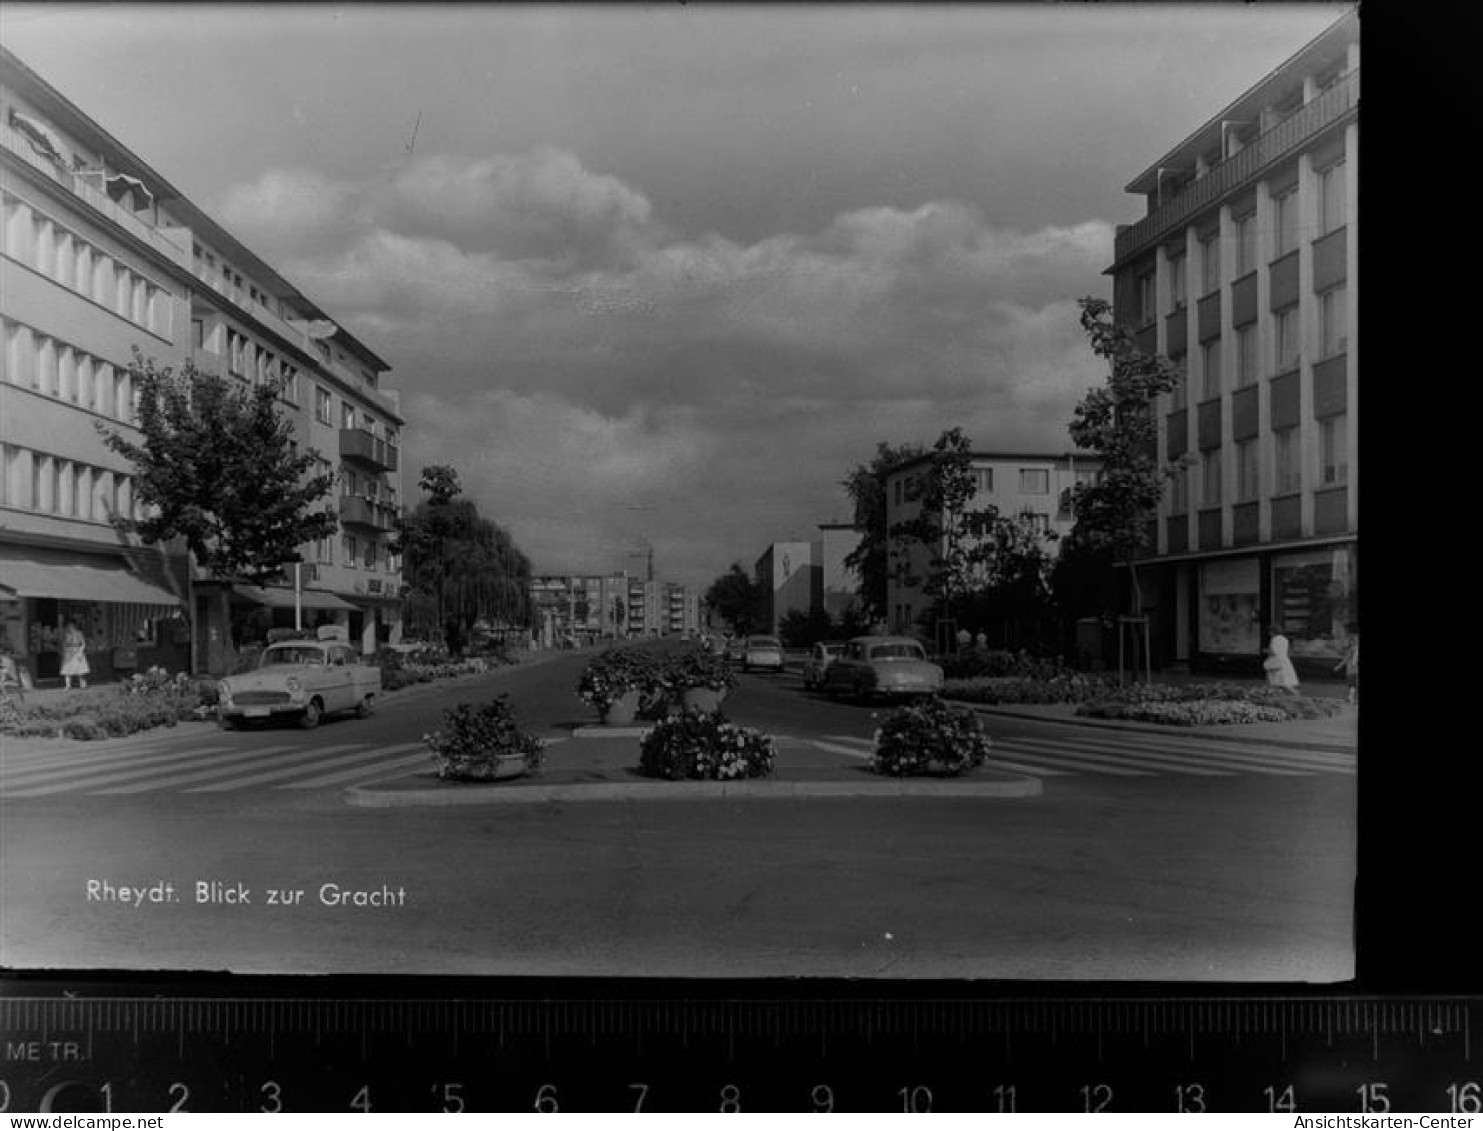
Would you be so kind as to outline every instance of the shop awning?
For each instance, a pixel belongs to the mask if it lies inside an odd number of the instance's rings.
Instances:
[[[294,608],[296,604],[295,592],[292,588],[274,587],[261,587],[245,585],[233,585],[232,590],[237,596],[254,603],[274,608]],[[303,589],[300,593],[300,607],[307,609],[330,610],[357,610],[357,606],[328,591],[309,589]]]
[[[0,559],[0,591],[28,598],[52,598],[60,600],[178,606],[182,602],[178,596],[130,572],[122,560],[94,555],[82,556],[56,551],[36,550],[22,556],[9,553]]]

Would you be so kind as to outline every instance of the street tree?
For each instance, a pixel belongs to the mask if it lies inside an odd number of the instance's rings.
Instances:
[[[1152,544],[1152,528],[1165,487],[1181,462],[1160,463],[1157,456],[1156,399],[1174,390],[1183,378],[1176,364],[1161,355],[1147,353],[1138,347],[1131,332],[1116,323],[1109,302],[1089,297],[1080,300],[1080,321],[1094,353],[1109,363],[1107,382],[1088,391],[1076,407],[1069,430],[1076,447],[1096,453],[1101,463],[1101,479],[1093,484],[1081,484],[1073,489],[1074,523],[1070,541],[1080,550],[1103,550],[1114,563],[1128,569],[1131,617],[1140,619],[1143,606],[1137,563]]]
[[[867,618],[884,619],[888,612],[888,583],[891,567],[885,484],[887,475],[898,466],[923,454],[923,448],[916,444],[893,445],[879,441],[874,457],[867,463],[857,465],[841,483],[854,504],[854,526],[862,533],[859,542],[845,558],[845,564],[858,577],[857,596],[863,613]]]
[[[188,359],[176,373],[170,367],[158,368],[135,347],[128,371],[136,395],[138,438],[98,424],[105,444],[132,464],[134,496],[144,512],[138,521],[120,516],[119,523],[151,544],[183,538],[199,567],[214,579],[264,584],[281,579],[286,566],[298,561],[300,546],[333,535],[339,526],[334,511],[322,505],[333,490],[333,474],[313,474],[317,452],[297,449],[292,424],[277,411],[282,382],[247,383],[200,371]]]
[[[394,548],[403,556],[403,576],[411,590],[434,598],[438,624],[445,633],[450,650],[459,652],[475,621],[483,618],[507,625],[524,624],[529,616],[530,562],[504,527],[480,514],[473,500],[463,497],[456,470],[444,464],[424,468],[419,482],[427,497],[401,519]]]
[[[762,623],[767,590],[764,584],[754,578],[738,563],[733,563],[727,572],[714,580],[704,595],[704,604],[732,628],[733,633],[743,636]]]

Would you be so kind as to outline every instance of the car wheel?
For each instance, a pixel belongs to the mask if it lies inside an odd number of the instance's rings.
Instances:
[[[362,719],[370,717],[374,711],[374,695],[366,695],[360,702],[356,709],[356,713],[357,717]]]
[[[321,701],[316,697],[309,702],[299,720],[299,724],[302,729],[313,729],[318,725],[322,718],[323,713]]]

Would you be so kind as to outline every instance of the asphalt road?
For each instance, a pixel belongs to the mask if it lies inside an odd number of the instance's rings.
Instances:
[[[0,780],[0,963],[11,968],[222,970],[244,973],[387,973],[713,977],[825,977],[1329,981],[1349,978],[1356,825],[1354,774],[1225,756],[1218,771],[1194,772],[1176,747],[1138,740],[1121,746],[1071,726],[996,719],[990,724],[1016,758],[1039,756],[1048,775],[1039,798],[550,803],[445,809],[358,809],[345,805],[341,791],[375,767],[421,760],[418,741],[445,705],[478,690],[507,690],[526,724],[553,736],[592,719],[572,693],[581,656],[564,656],[449,687],[391,696],[374,719],[232,735],[197,726],[71,753],[53,774]],[[832,703],[801,693],[795,675],[746,677],[726,705],[733,718],[806,742],[864,743],[882,709]],[[197,747],[201,769],[181,769],[179,751]],[[258,759],[224,777],[220,759]]]

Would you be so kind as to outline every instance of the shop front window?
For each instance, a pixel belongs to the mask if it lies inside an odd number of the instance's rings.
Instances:
[[[1341,658],[1347,643],[1349,626],[1357,622],[1357,577],[1355,549],[1352,545],[1277,556],[1272,562],[1273,620],[1290,640],[1293,657]]]
[[[1198,637],[1201,652],[1229,654],[1257,654],[1261,645],[1259,569],[1255,558],[1233,561],[1207,562],[1200,567]]]

